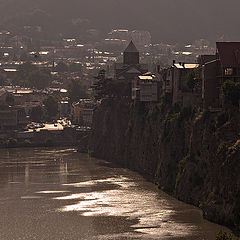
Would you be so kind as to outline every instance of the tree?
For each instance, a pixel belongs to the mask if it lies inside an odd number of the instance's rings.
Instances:
[[[221,231],[217,234],[216,239],[217,240],[234,240],[234,239],[232,235],[233,234],[229,234],[225,232]]]
[[[108,94],[108,84],[110,80],[111,79],[107,79],[103,78],[104,79],[98,79],[96,83],[92,86],[92,89],[94,94],[94,98],[97,100],[99,100],[107,96]]]
[[[5,100],[7,104],[13,106],[14,104],[14,98],[12,94],[7,94],[6,99]]]
[[[69,66],[69,71],[72,72],[82,72],[82,65],[79,63],[70,63]]]
[[[40,106],[35,106],[37,107],[33,107],[30,113],[30,117],[33,121],[38,122],[40,122],[43,118],[44,112],[42,107]]]
[[[4,77],[0,74],[0,86],[4,86],[6,83],[6,81]]]
[[[33,87],[39,89],[43,89],[49,86],[49,85],[51,81],[51,74],[49,70],[44,69],[40,69],[34,65],[29,62],[26,62],[24,63],[18,67],[18,73],[16,76],[16,77],[13,82],[14,84],[26,87]]]
[[[131,96],[131,83],[126,81],[115,80],[111,78],[106,78],[105,75],[106,71],[103,69],[104,70],[100,70],[98,74],[99,75],[94,78],[97,80],[95,84],[92,87],[94,94],[94,98],[97,100],[108,97],[118,97],[120,98],[124,96]]]
[[[108,97],[117,97],[130,96],[131,92],[131,84],[124,81],[120,81],[120,80],[117,81],[110,78],[102,78],[104,79],[100,79],[92,88],[94,92],[94,98],[97,100]]]
[[[240,83],[236,83],[230,80],[226,80],[222,86],[222,90],[224,101],[225,105],[226,104],[230,103],[231,104],[234,106],[238,106],[240,98]]]
[[[17,139],[11,138],[9,138],[9,139],[5,141],[4,145],[8,148],[12,148],[16,147],[18,142],[17,143]]]
[[[71,81],[69,85],[68,86],[68,94],[71,102],[75,102],[82,98],[86,98],[88,95],[86,91],[87,91],[87,90],[86,86],[83,85],[79,79],[71,79]]]
[[[55,117],[57,115],[58,111],[58,99],[57,101],[56,97],[50,95],[50,96],[47,97],[43,102],[45,106],[45,108],[47,112],[48,117],[51,118]]]
[[[43,89],[49,86],[51,79],[50,75],[49,75],[46,73],[39,70],[35,70],[35,71],[30,72],[27,81],[28,79],[28,85],[29,87],[33,87],[39,89]]]
[[[29,57],[26,52],[23,52],[20,56],[20,60],[22,61],[26,61],[30,58]]]
[[[68,70],[68,65],[63,62],[59,62],[56,67],[56,71],[59,72],[67,72]]]
[[[16,73],[18,73],[14,79],[13,78],[13,83],[17,85],[27,87],[28,85],[28,81],[29,73],[33,71],[37,70],[37,67],[30,63],[30,62],[26,62],[22,64],[17,67],[18,72]]]
[[[98,76],[96,76],[94,77],[96,82],[93,84],[92,89],[94,94],[94,98],[97,100],[101,99],[106,96],[104,95],[106,94],[105,91],[107,87],[108,81],[110,79],[106,79],[105,76],[106,71],[103,69],[99,71]]]
[[[18,72],[18,75],[22,78],[27,78],[27,77],[30,71],[31,72],[38,69],[37,68],[37,67],[30,62],[28,61],[26,62],[24,62],[21,66],[20,64],[17,68]]]

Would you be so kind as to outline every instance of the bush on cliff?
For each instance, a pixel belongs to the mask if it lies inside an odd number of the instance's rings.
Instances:
[[[240,190],[238,190],[237,194],[237,198],[234,209],[234,214],[235,212],[234,216],[235,220],[234,218],[236,224],[238,225],[238,228],[240,228]]]
[[[29,139],[25,139],[27,140],[24,140],[24,146],[27,147],[31,146],[31,141]]]
[[[105,98],[113,98],[118,97],[116,98],[121,98],[124,96],[131,96],[131,85],[126,83],[125,81],[115,81],[114,79],[110,78],[100,78],[96,84],[92,87],[94,94],[94,98],[97,100]]]
[[[215,118],[215,127],[218,128],[225,124],[228,120],[228,116],[226,112],[221,112],[217,114]]]
[[[216,239],[217,240],[234,240],[235,239],[232,234],[229,234],[225,232],[221,231],[217,234]]]
[[[4,146],[5,144],[5,147],[9,148],[13,148],[17,146],[17,139],[11,138],[9,138],[9,139],[5,141]]]
[[[222,87],[222,91],[224,99],[224,103],[226,104],[230,104],[229,103],[236,107],[238,106],[240,98],[240,83],[237,83],[230,80],[226,80],[223,85]]]

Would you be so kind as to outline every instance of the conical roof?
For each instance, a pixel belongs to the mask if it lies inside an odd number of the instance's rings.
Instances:
[[[131,53],[135,52],[139,52],[133,42],[134,41],[131,41],[128,46],[125,50],[124,52],[128,52]]]

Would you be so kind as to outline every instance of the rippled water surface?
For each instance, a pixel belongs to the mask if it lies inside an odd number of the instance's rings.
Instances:
[[[60,239],[69,240],[82,239],[86,240],[105,239],[182,239],[190,240],[205,239],[213,240],[222,227],[203,220],[200,210],[192,206],[180,202],[160,191],[152,184],[145,180],[138,174],[122,168],[115,167],[105,161],[89,158],[85,155],[77,153],[74,149],[13,149],[9,150],[0,150],[0,240],[11,239]]]

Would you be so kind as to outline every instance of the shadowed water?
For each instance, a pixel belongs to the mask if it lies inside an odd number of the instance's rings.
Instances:
[[[194,207],[180,202],[157,189],[153,184],[146,181],[138,174],[122,168],[115,167],[105,161],[89,158],[85,155],[77,153],[74,149],[12,149],[8,150],[0,150],[0,240],[15,239],[64,239],[69,240],[78,239],[91,240],[100,239],[181,239],[190,240],[205,239],[214,240],[217,232],[225,228],[203,220],[201,211]]]

